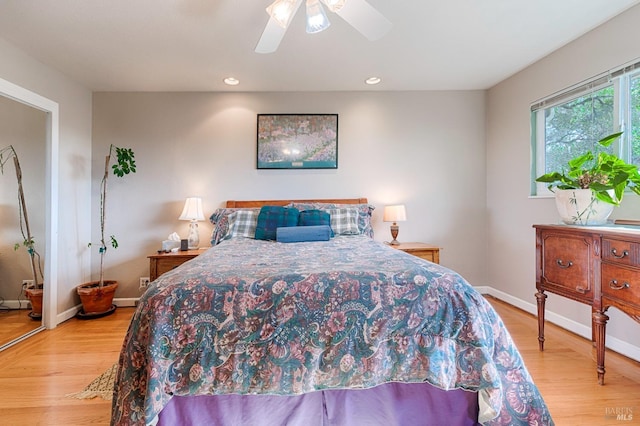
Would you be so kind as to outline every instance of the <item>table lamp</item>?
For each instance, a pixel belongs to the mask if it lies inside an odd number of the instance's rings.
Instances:
[[[406,221],[406,210],[404,205],[390,205],[384,207],[383,220],[385,222],[392,222],[392,225],[390,227],[391,235],[393,239],[389,244],[394,245],[400,244],[398,240],[396,239],[399,231],[399,227],[396,222],[402,221]]]
[[[189,226],[188,245],[189,249],[199,249],[199,234],[197,222],[205,220],[202,207],[202,200],[198,197],[187,197],[181,216],[180,214],[179,220],[189,220],[190,222]]]

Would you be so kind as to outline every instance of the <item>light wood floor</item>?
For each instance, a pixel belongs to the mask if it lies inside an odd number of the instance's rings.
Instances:
[[[93,320],[70,320],[50,331],[44,331],[0,353],[0,425],[109,425],[110,403],[100,399],[80,400],[65,398],[66,394],[79,391],[116,361],[132,313],[134,308],[119,308],[112,316]],[[595,366],[595,353],[590,342],[552,325],[547,324],[545,352],[539,353],[537,343],[537,321],[534,317],[494,299],[489,299],[505,322],[546,402],[557,425],[615,425],[640,424],[640,364],[611,352],[607,351],[605,386],[597,385]],[[608,410],[632,410],[634,420],[626,421],[607,418]]]
[[[10,310],[0,310],[0,344],[5,344],[38,328],[41,324],[41,320],[34,320],[29,317],[30,309],[14,309]]]

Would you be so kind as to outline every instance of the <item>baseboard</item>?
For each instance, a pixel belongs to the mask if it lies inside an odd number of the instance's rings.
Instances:
[[[117,306],[120,307],[136,307],[138,303],[139,298],[116,298],[113,303]]]
[[[479,286],[474,288],[482,294],[486,294],[501,300],[533,315],[537,316],[537,305],[523,300],[489,286]],[[546,309],[545,314],[545,320],[587,339],[591,340],[592,333],[590,327],[565,317],[561,315]],[[636,361],[640,361],[640,347],[631,344],[623,340],[611,336],[607,336],[605,346],[610,349]]]
[[[4,300],[2,303],[2,307],[10,309],[31,309],[31,305],[28,299],[24,299],[20,300]]]
[[[61,323],[75,317],[77,313],[81,310],[81,305],[77,305],[63,312],[58,314],[56,318],[57,324]],[[113,303],[115,305],[118,307],[133,307],[137,306],[139,298],[114,298]]]

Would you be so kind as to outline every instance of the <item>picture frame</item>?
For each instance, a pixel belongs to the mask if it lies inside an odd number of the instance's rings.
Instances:
[[[337,169],[338,163],[338,114],[257,114],[257,169]]]

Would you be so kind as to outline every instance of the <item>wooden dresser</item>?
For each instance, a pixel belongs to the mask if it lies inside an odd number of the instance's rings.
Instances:
[[[640,323],[640,228],[616,226],[596,227],[586,227],[562,225],[534,225],[536,232],[536,277],[539,339],[539,350],[544,350],[544,323],[546,291],[560,295],[592,306],[592,338],[596,347],[598,384],[604,384],[604,369],[606,325],[609,318],[605,313],[609,307],[616,307]]]

